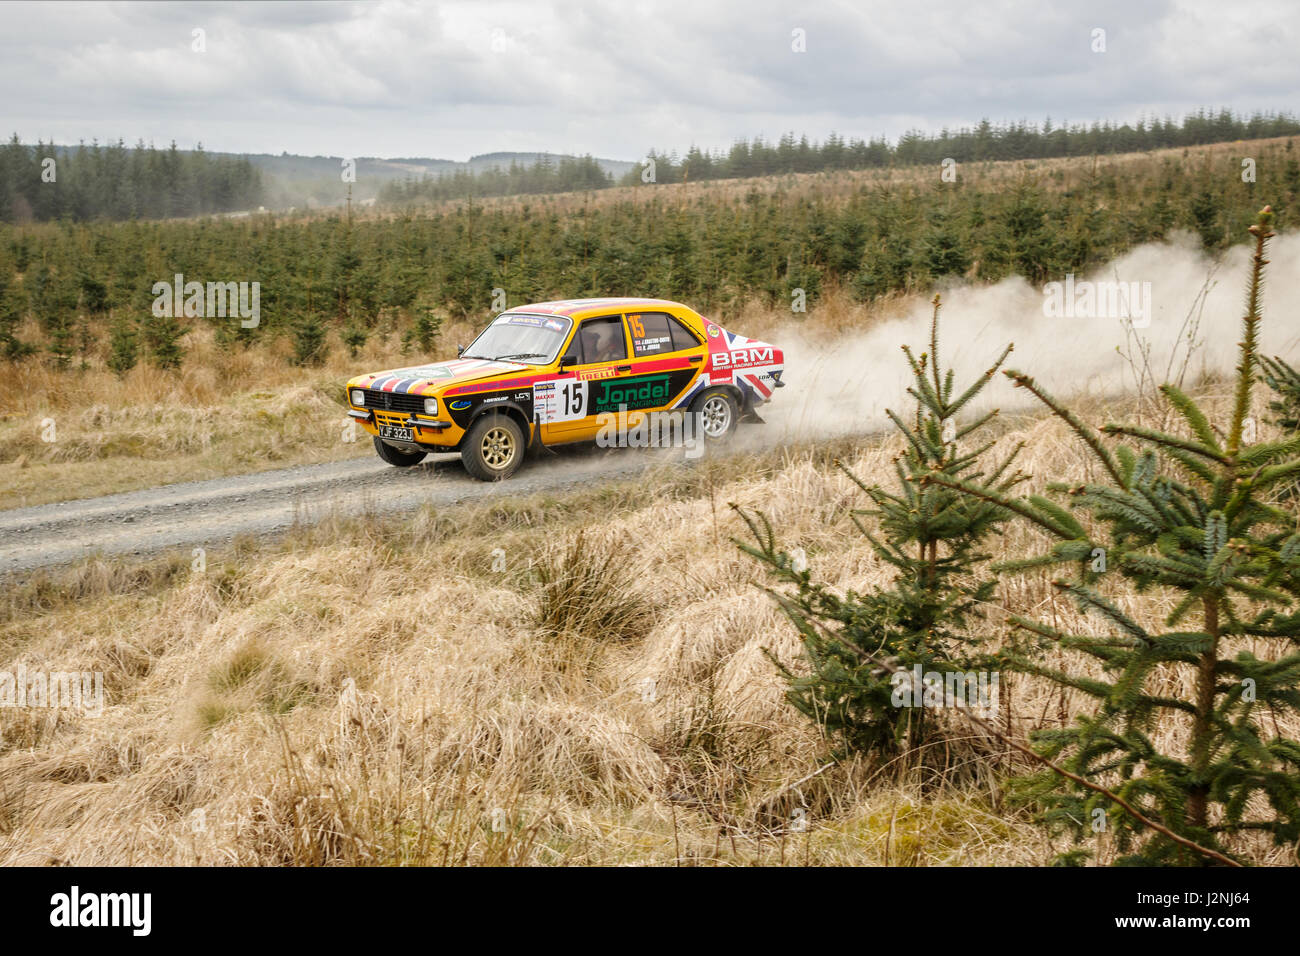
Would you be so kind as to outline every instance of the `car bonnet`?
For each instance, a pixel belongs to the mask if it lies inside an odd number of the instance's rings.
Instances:
[[[518,370],[522,366],[517,363],[478,359],[458,359],[444,362],[385,371],[353,380],[353,386],[390,392],[424,394],[447,386],[466,383],[499,374]]]

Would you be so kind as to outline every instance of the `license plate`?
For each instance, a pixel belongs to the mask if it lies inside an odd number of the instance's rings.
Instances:
[[[380,425],[379,428],[380,437],[389,439],[405,441],[414,441],[413,429],[407,427],[403,427],[384,425]]]

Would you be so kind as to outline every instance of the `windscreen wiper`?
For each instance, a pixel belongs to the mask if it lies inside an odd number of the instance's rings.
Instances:
[[[499,356],[494,360],[499,361],[507,361],[515,359],[523,359],[537,357],[546,357],[546,353],[516,353],[508,355]]]

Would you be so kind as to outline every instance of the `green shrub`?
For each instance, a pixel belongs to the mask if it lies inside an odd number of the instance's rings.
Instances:
[[[854,521],[879,558],[896,571],[891,587],[876,592],[837,594],[779,549],[767,518],[740,511],[756,542],[739,547],[764,563],[796,592],[774,595],[800,632],[805,650],[807,673],[775,661],[789,684],[788,700],[835,739],[843,752],[876,752],[887,755],[920,748],[932,730],[923,706],[900,706],[899,681],[872,657],[882,657],[906,672],[919,665],[923,673],[983,670],[987,661],[968,629],[980,615],[979,605],[990,600],[995,582],[981,574],[983,542],[1010,516],[1000,505],[922,480],[938,472],[952,481],[985,482],[1004,494],[1025,477],[1009,470],[1019,446],[989,471],[984,463],[993,443],[975,439],[998,412],[990,411],[959,427],[958,416],[977,397],[1012,349],[1008,346],[995,363],[964,391],[957,393],[952,370],[943,371],[939,359],[939,296],[934,297],[930,352],[915,356],[908,346],[902,347],[914,377],[910,393],[916,406],[907,421],[890,409],[887,413],[906,443],[895,463],[896,487],[867,486],[845,469],[876,507],[853,512]],[[861,517],[875,518],[879,531],[871,532]]]
[[[1231,417],[1219,427],[1187,396],[1169,384],[1160,390],[1187,427],[1184,435],[1137,426],[1106,425],[1099,432],[1089,427],[1021,371],[1004,373],[1039,398],[1081,438],[1099,466],[1099,480],[1048,484],[1049,494],[1068,503],[1068,509],[1045,497],[1015,498],[937,473],[926,480],[1012,510],[1058,540],[1046,554],[1000,566],[1003,571],[1062,565],[1075,572],[1054,585],[1106,625],[1107,634],[1069,634],[1047,623],[1016,616],[1013,623],[1028,636],[1007,654],[1010,665],[1092,698],[1096,707],[1065,728],[1041,730],[1031,736],[1039,753],[1089,781],[1104,784],[1147,816],[1186,840],[1230,856],[1234,837],[1257,831],[1284,845],[1300,838],[1300,744],[1280,733],[1276,717],[1300,707],[1300,538],[1294,517],[1271,498],[1300,471],[1300,437],[1250,445],[1244,439],[1259,359],[1256,355],[1265,246],[1272,235],[1272,211],[1266,206],[1251,229],[1255,245]],[[1153,865],[1203,863],[1205,856],[1146,826],[1107,797],[1047,769],[1028,781],[1027,793],[1044,807],[1047,821],[1084,839],[1104,819],[1117,835],[1122,863]],[[1173,603],[1157,633],[1128,613],[1121,594],[1154,592]],[[1045,661],[1046,648],[1062,648],[1095,659],[1101,674],[1066,663],[1054,667]],[[1282,650],[1277,657],[1257,657],[1253,649],[1260,644]],[[1102,435],[1131,440],[1111,451]]]

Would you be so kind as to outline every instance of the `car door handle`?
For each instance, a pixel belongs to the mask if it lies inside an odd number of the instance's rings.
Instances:
[[[702,360],[703,356],[691,356],[688,361],[693,364],[699,364]]]
[[[620,372],[624,372],[632,370],[632,365],[624,365],[616,367],[616,371]]]

